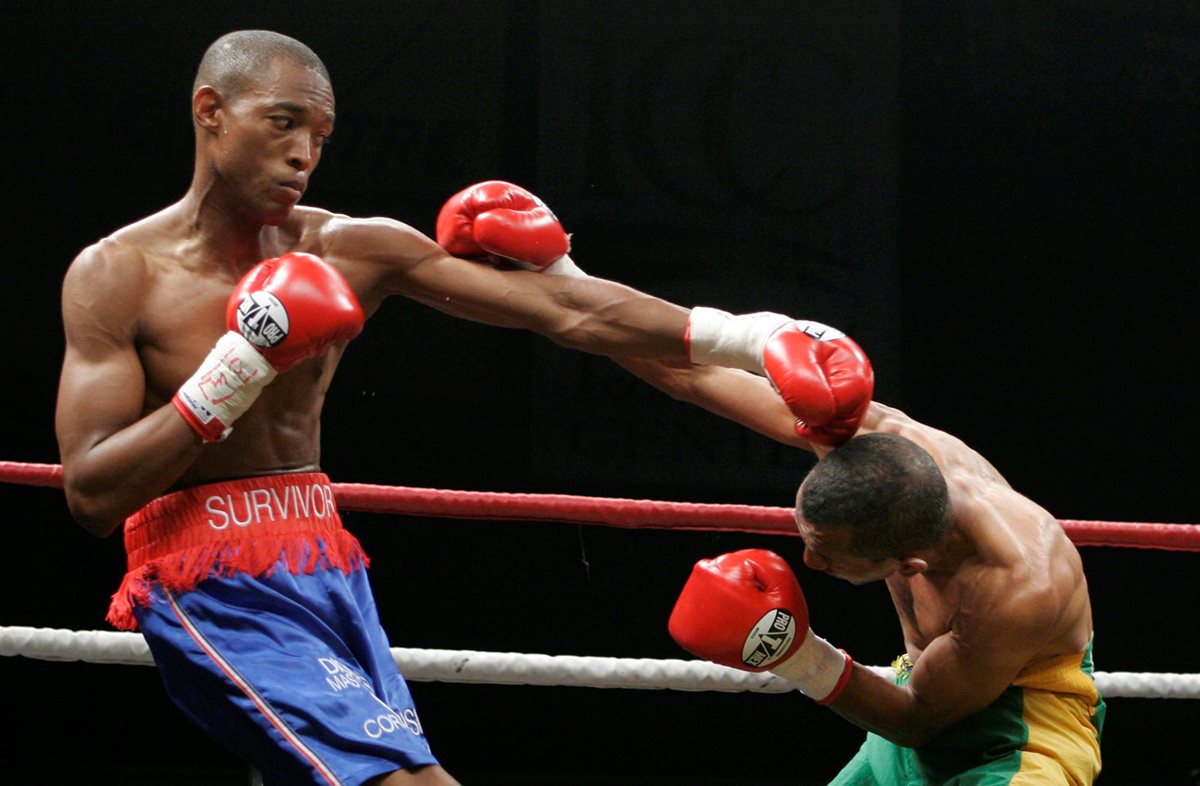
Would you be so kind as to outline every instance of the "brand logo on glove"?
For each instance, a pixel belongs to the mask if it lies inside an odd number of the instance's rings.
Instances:
[[[798,329],[812,338],[818,341],[831,341],[846,337],[846,334],[836,328],[831,327],[815,321],[798,320],[794,323]]]
[[[265,291],[257,291],[251,293],[241,301],[238,307],[237,321],[241,334],[255,346],[263,348],[273,347],[286,339],[289,329],[289,321],[287,312],[281,301],[272,294]]]
[[[795,637],[795,624],[793,615],[784,609],[778,608],[768,612],[761,617],[748,634],[743,646],[742,659],[746,665],[756,668],[765,668],[771,666],[788,651]]]

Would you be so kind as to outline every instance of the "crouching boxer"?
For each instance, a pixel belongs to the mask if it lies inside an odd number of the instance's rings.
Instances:
[[[791,682],[800,692],[869,732],[863,748],[831,783],[846,786],[933,784],[1092,784],[1101,770],[1100,737],[1106,707],[1092,679],[1092,613],[1080,556],[1056,518],[1011,487],[991,464],[959,439],[876,402],[870,403],[852,438],[833,448],[791,430],[792,415],[762,378],[719,367],[677,368],[643,360],[624,360],[629,369],[676,398],[696,404],[788,444],[814,451],[819,459],[797,490],[795,517],[806,566],[858,585],[883,580],[895,605],[905,645],[891,680],[853,661],[848,653],[812,632],[805,598],[791,568],[775,553],[755,548],[696,562],[672,612],[667,627],[679,646],[699,657],[734,668],[773,673]]]

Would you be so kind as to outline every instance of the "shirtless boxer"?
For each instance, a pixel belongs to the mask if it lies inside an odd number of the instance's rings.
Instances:
[[[820,459],[798,489],[796,516],[806,566],[858,584],[884,579],[897,610],[905,644],[894,682],[855,662],[811,631],[804,597],[790,568],[776,554],[754,548],[698,562],[670,617],[669,630],[682,647],[700,657],[735,668],[771,672],[793,682],[799,690],[869,732],[865,745],[833,784],[1092,784],[1100,769],[1099,737],[1106,708],[1091,679],[1092,617],[1080,555],[1051,514],[1013,489],[989,462],[958,439],[882,404],[872,402],[853,439],[834,449],[796,436],[791,416],[762,379],[719,367],[668,368],[645,360],[623,360],[630,370],[678,399],[692,402],[780,441],[814,451]]]
[[[459,317],[537,332],[564,346],[600,353],[652,357],[687,365],[686,331],[696,330],[692,359],[781,375],[775,382],[815,438],[829,439],[821,429],[855,419],[869,397],[869,377],[861,374],[857,397],[844,398],[827,384],[824,369],[866,359],[790,326],[766,341],[725,340],[721,314],[691,324],[689,311],[615,283],[585,276],[567,257],[568,237],[549,210],[529,193],[505,183],[483,183],[452,197],[439,218],[439,241],[463,255],[517,259],[549,275],[466,263],[420,233],[390,218],[354,219],[299,204],[334,125],[334,97],[326,69],[314,53],[298,41],[268,31],[240,31],[216,40],[201,60],[191,98],[196,150],[192,184],[182,200],[83,249],[65,276],[62,303],[67,342],[55,418],[68,505],[82,526],[102,537],[123,526],[130,568],[109,609],[113,624],[145,633],[171,699],[197,724],[259,769],[268,784],[455,784],[431,752],[407,688],[393,663],[366,577],[366,555],[341,525],[328,479],[319,470],[319,421],[323,398],[347,343],[387,296],[403,295]]]

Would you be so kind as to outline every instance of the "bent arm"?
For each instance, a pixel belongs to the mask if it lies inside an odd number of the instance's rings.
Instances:
[[[993,599],[960,616],[952,630],[934,639],[917,659],[907,684],[901,686],[856,663],[850,682],[840,696],[828,706],[844,718],[895,743],[907,747],[920,747],[949,725],[991,704],[1012,684],[1022,670],[1037,658],[1050,636],[1054,602],[1047,597],[1037,597],[1020,591],[1007,598],[993,594],[1009,592],[1008,581],[999,576],[982,581],[990,586],[986,594]]]
[[[554,276],[522,271],[503,271],[450,256],[440,246],[412,228],[390,219],[336,219],[330,223],[329,260],[353,260],[346,273],[369,312],[388,295],[404,295],[450,315],[496,326],[532,330],[565,347],[597,354],[654,357],[677,362],[687,361],[684,337],[690,310],[615,282],[593,277]]]
[[[71,268],[64,283],[62,304],[66,343],[56,410],[56,431],[64,473],[64,490],[71,513],[86,530],[100,537],[110,535],[127,516],[169,488],[199,455],[203,444],[169,404],[142,417],[146,380],[134,345],[133,304],[129,301],[136,289],[113,260],[85,254]]]

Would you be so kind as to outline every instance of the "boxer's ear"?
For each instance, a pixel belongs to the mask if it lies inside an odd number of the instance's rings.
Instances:
[[[198,127],[214,134],[219,133],[221,123],[217,113],[222,105],[222,99],[217,89],[209,85],[203,85],[196,90],[192,99],[192,109],[194,121]]]
[[[900,559],[899,572],[902,576],[909,577],[923,573],[928,569],[928,564],[926,560],[912,555],[908,555]]]

